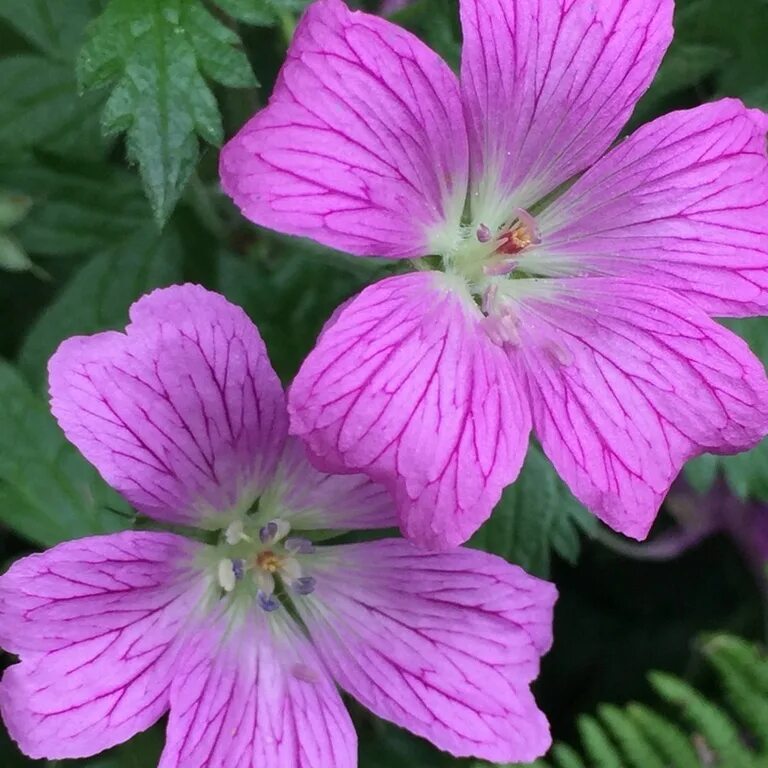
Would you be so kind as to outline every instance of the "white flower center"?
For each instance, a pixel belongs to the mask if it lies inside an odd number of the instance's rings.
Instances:
[[[287,536],[292,528],[286,520],[277,519],[271,521],[257,531],[249,531],[246,521],[236,519],[224,532],[221,547],[226,555],[218,561],[217,572],[218,585],[226,593],[234,593],[242,583],[244,591],[253,592],[256,600],[264,611],[273,611],[281,606],[279,589],[288,590],[294,595],[302,596],[310,594],[315,589],[315,578],[305,575],[302,561],[314,553],[314,547],[308,539]]]

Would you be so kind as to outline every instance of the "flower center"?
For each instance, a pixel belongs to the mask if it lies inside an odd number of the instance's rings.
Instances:
[[[457,272],[467,279],[478,294],[484,293],[488,286],[488,278],[497,278],[509,275],[519,267],[518,257],[526,249],[541,242],[536,220],[526,210],[517,208],[512,210],[512,219],[493,231],[484,223],[479,224],[476,228],[465,230],[465,235],[453,252],[446,255],[445,260],[448,269]]]
[[[305,575],[305,567],[314,551],[314,545],[307,539],[289,536],[290,523],[276,518],[257,530],[250,531],[242,520],[234,521],[224,532],[220,546],[226,555],[219,560],[217,576],[220,588],[227,594],[236,593],[245,594],[254,599],[264,611],[273,611],[279,608],[283,601],[292,595],[306,596],[315,590],[315,578]]]

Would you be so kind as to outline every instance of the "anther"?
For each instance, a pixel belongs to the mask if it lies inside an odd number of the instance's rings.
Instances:
[[[315,550],[313,543],[309,540],[305,538],[295,537],[290,537],[286,539],[284,544],[286,551],[293,555],[304,555],[313,554]]]
[[[478,227],[476,231],[476,237],[478,241],[482,243],[486,243],[490,241],[492,235],[490,230],[486,225],[481,223]]]
[[[218,565],[218,583],[225,592],[232,592],[235,586],[237,578],[233,561],[229,559],[222,559]]]
[[[311,594],[316,589],[316,581],[314,577],[309,576],[305,576],[294,581],[291,585],[292,588],[295,593],[303,596]]]
[[[280,607],[280,601],[272,594],[267,594],[260,590],[257,593],[257,601],[262,609],[267,612],[272,612],[276,610]]]
[[[244,524],[242,520],[239,519],[232,522],[225,531],[225,539],[226,543],[233,546],[242,541],[251,541],[250,537],[247,536],[244,531]]]
[[[286,520],[277,519],[269,522],[261,528],[259,534],[261,542],[265,544],[269,544],[277,542],[283,539],[290,531],[290,525]]]

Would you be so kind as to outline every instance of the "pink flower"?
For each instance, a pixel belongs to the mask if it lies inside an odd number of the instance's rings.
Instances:
[[[711,320],[711,316],[758,314],[768,307],[768,165],[765,141],[768,116],[729,99],[661,117],[609,149],[653,77],[672,35],[672,0],[460,0],[464,42],[460,82],[444,62],[412,35],[380,18],[350,12],[340,0],[318,0],[304,15],[268,107],[257,114],[222,151],[221,174],[224,187],[251,221],[359,255],[409,259],[435,254],[418,272],[391,277],[367,288],[338,312],[301,369],[288,397],[292,431],[307,440],[315,464],[327,471],[363,471],[392,490],[404,534],[431,547],[462,543],[483,522],[522,464],[531,429],[574,494],[612,528],[637,538],[645,538],[667,489],[686,459],[704,452],[737,452],[752,446],[768,432],[768,385],[763,368],[743,342]]]
[[[17,562],[0,579],[0,644],[22,660],[6,671],[0,684],[0,710],[12,736],[31,757],[68,758],[92,755],[143,731],[171,709],[161,768],[351,768],[357,765],[355,732],[334,682],[374,711],[457,755],[472,755],[500,762],[534,759],[549,746],[548,727],[528,688],[550,643],[554,587],[493,556],[466,548],[443,554],[425,552],[398,538],[335,546],[313,545],[313,530],[387,528],[395,519],[389,494],[362,475],[330,476],[312,470],[298,441],[288,437],[284,395],[256,328],[239,308],[195,285],[158,290],[134,304],[126,333],[110,332],[65,341],[49,363],[53,412],[70,440],[142,514],[191,534],[133,531],[69,542]]]

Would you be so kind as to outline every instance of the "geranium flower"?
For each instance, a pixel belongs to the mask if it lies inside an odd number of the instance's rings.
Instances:
[[[639,539],[645,537],[669,485],[686,459],[703,452],[737,452],[755,445],[768,431],[768,392],[764,369],[742,342],[709,318],[758,314],[768,307],[768,170],[765,141],[768,116],[731,98],[661,117],[609,150],[656,71],[672,35],[672,0],[460,0],[464,38],[460,82],[442,60],[411,34],[380,18],[350,12],[340,0],[320,0],[307,9],[269,102],[223,150],[220,164],[223,187],[251,221],[355,254],[405,259],[436,255],[415,273],[393,276],[369,287],[339,311],[305,362],[290,391],[291,430],[307,439],[315,464],[328,471],[364,471],[394,492],[404,533],[429,547],[443,547],[465,541],[487,516],[522,464],[532,428],[547,455],[577,497],[612,528]]]
[[[126,740],[171,710],[160,768],[350,768],[357,765],[355,732],[333,681],[374,711],[457,755],[473,755],[500,762],[534,759],[549,747],[548,727],[528,688],[550,643],[554,587],[491,555],[466,548],[443,554],[423,552],[400,538],[333,546],[312,543],[313,532],[388,527],[395,520],[390,496],[363,475],[327,476],[310,468],[300,442],[288,437],[284,395],[257,330],[242,310],[196,285],[157,290],[133,305],[127,330],[65,340],[49,365],[53,412],[70,440],[142,514],[185,532],[131,531],[68,542],[16,562],[0,580],[0,644],[22,660],[6,671],[0,684],[0,710],[13,738],[30,757],[69,758],[91,755]]]

